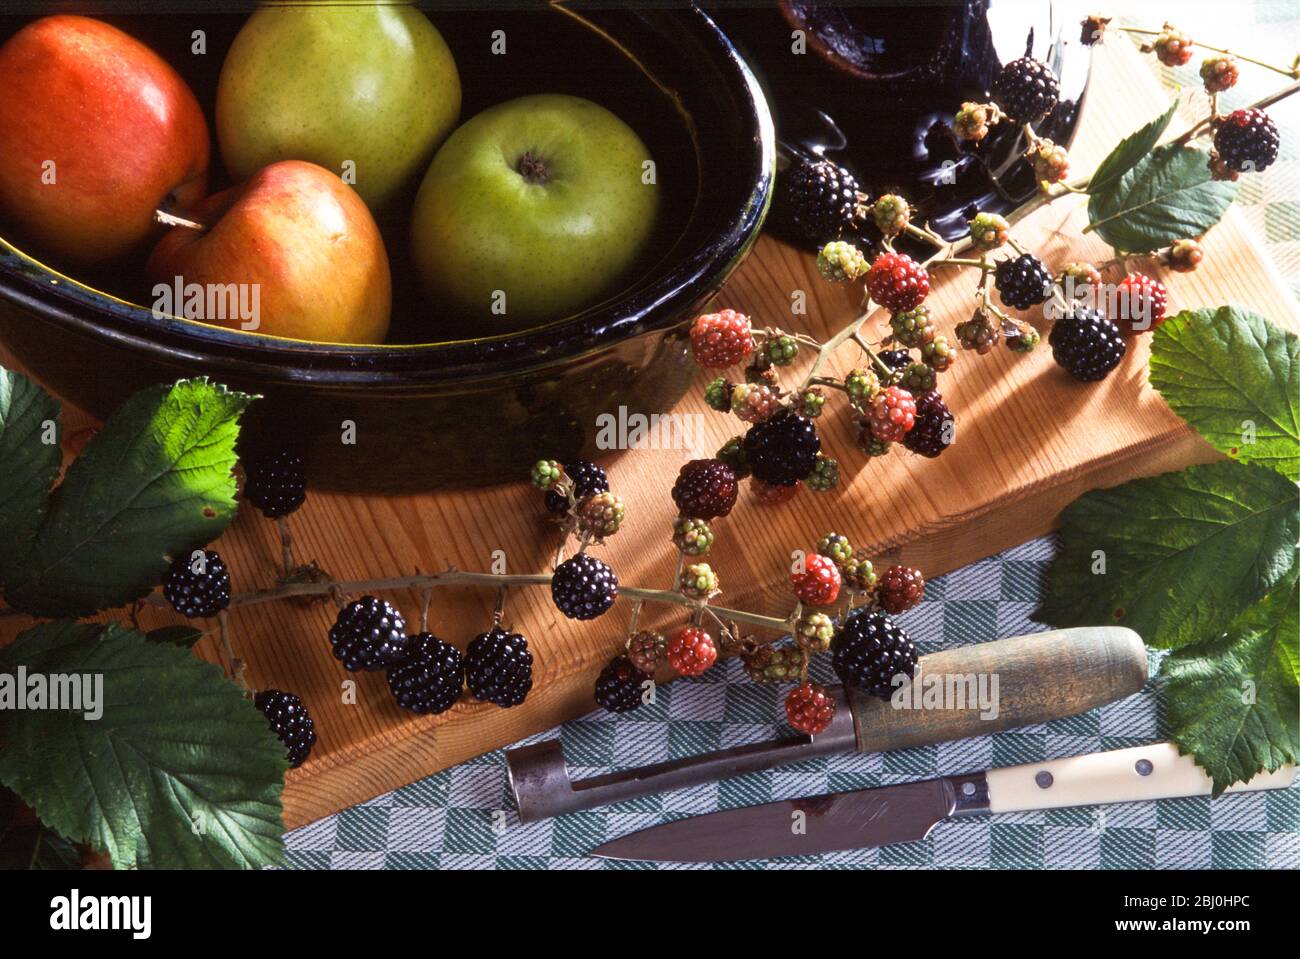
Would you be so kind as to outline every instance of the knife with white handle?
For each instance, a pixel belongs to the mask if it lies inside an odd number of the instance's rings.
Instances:
[[[593,854],[609,858],[681,862],[706,862],[817,854],[921,840],[940,822],[951,817],[1208,795],[1213,791],[1211,777],[1172,744],[1166,742],[880,788],[783,801],[712,813],[651,827],[599,846]],[[1227,793],[1286,788],[1293,782],[1296,766],[1289,765],[1228,788]]]

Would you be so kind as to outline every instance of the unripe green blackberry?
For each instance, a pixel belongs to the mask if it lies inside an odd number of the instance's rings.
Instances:
[[[1175,241],[1171,246],[1164,259],[1168,266],[1176,272],[1185,273],[1194,271],[1204,258],[1204,249],[1196,239],[1181,239]]]
[[[819,452],[816,459],[813,470],[805,480],[809,489],[818,492],[829,491],[839,484],[840,472],[838,461]]]
[[[803,616],[797,624],[796,633],[799,640],[811,651],[819,652],[826,650],[829,646],[834,634],[834,623],[830,616],[825,613],[811,613]]]
[[[844,241],[834,241],[825,244],[818,253],[816,264],[819,272],[823,278],[833,283],[849,282],[865,274],[869,265],[861,251],[854,245]]]
[[[827,533],[818,541],[816,552],[831,559],[836,563],[841,565],[853,556],[853,549],[846,536],[835,533]]]
[[[892,194],[885,194],[877,199],[872,208],[872,215],[877,226],[886,237],[894,237],[903,231],[909,223],[911,214],[911,209],[905,198]]]
[[[931,320],[928,308],[922,304],[909,310],[896,312],[891,315],[890,324],[893,337],[899,344],[908,347],[918,347],[931,341],[937,333]]]
[[[819,387],[810,387],[800,393],[796,400],[795,407],[796,412],[808,419],[815,419],[821,415],[827,398]]]
[[[990,103],[964,102],[954,118],[953,128],[957,138],[974,143],[980,142],[987,136],[990,127],[1000,120],[1000,112],[996,106]]]
[[[855,368],[846,375],[845,382],[845,389],[850,399],[855,405],[864,406],[870,402],[880,390],[881,386],[879,379],[874,370],[867,368]]]
[[[1032,352],[1040,342],[1041,336],[1037,329],[1026,324],[1019,326],[1015,332],[1007,335],[1005,341],[1007,348],[1013,352],[1022,354]]]
[[[532,483],[540,490],[549,491],[562,476],[562,468],[558,462],[553,460],[540,460],[532,467],[530,475]]]
[[[698,563],[685,566],[679,578],[678,586],[681,593],[690,598],[700,600],[706,599],[720,589],[719,582],[716,574],[707,563]]]
[[[606,490],[586,498],[577,506],[577,514],[579,529],[583,534],[598,540],[613,535],[618,531],[625,516],[625,508],[620,496]]]
[[[706,404],[712,409],[721,412],[727,412],[731,410],[733,386],[725,377],[716,377],[706,386],[704,396]]]
[[[904,372],[898,384],[915,395],[932,389],[937,381],[936,369],[924,363],[912,363]]]
[[[991,213],[980,212],[970,222],[970,231],[973,244],[976,249],[986,251],[991,251],[1003,245],[1008,241],[1010,227],[1008,222],[1003,216]]]
[[[956,353],[945,336],[939,335],[921,347],[921,353],[923,362],[937,373],[945,372],[954,365],[956,358]]]
[[[714,541],[714,536],[707,522],[701,519],[680,517],[673,524],[672,543],[683,553],[690,556],[698,556],[706,554],[710,549]]]
[[[841,573],[842,581],[846,589],[857,592],[869,592],[875,589],[877,582],[877,575],[870,559],[856,553],[841,564]]]
[[[1067,178],[1069,170],[1069,157],[1065,147],[1055,144],[1051,139],[1042,139],[1026,154],[1033,168],[1036,181],[1054,184]]]
[[[730,439],[717,451],[715,458],[730,466],[737,480],[748,477],[752,471],[744,447],[744,436],[735,436]]]
[[[977,309],[971,319],[957,325],[955,330],[960,346],[965,349],[973,350],[980,355],[984,355],[991,351],[997,342],[997,333],[994,329],[986,313]]]
[[[785,682],[797,680],[801,674],[806,656],[797,645],[791,644],[775,648],[769,645],[762,645],[751,651],[741,653],[742,664],[747,675],[753,682],[760,683]]]
[[[767,341],[763,351],[775,366],[789,366],[799,354],[799,341],[788,333],[779,333]]]
[[[891,450],[891,442],[880,439],[873,434],[867,420],[863,419],[858,421],[858,431],[856,439],[856,444],[859,450],[866,455],[873,458],[885,455]]]

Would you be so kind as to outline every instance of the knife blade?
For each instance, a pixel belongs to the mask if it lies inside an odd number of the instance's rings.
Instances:
[[[1210,795],[1212,782],[1190,756],[1182,756],[1170,742],[884,787],[781,801],[712,813],[650,827],[601,845],[591,854],[606,858],[671,862],[702,862],[806,856],[922,840],[945,819],[970,815],[1204,795]],[[1285,766],[1228,788],[1228,793],[1284,788],[1294,779],[1295,766]]]

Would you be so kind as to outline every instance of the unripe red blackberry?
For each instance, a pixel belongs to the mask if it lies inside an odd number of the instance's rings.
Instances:
[[[929,293],[929,278],[926,268],[905,254],[886,252],[877,257],[868,272],[867,281],[868,293],[873,301],[892,311],[909,310],[919,305]]]
[[[790,692],[786,697],[785,706],[788,724],[797,731],[812,736],[823,732],[830,724],[835,711],[835,702],[820,685],[810,682],[805,682]]]
[[[738,486],[735,474],[731,467],[717,459],[700,459],[690,461],[681,468],[671,493],[672,499],[683,516],[706,520],[726,516],[734,506],[738,493]]]
[[[920,603],[924,595],[924,578],[919,570],[901,565],[891,565],[880,576],[877,588],[877,597],[880,604],[886,612],[895,615],[913,608]]]
[[[717,649],[711,636],[704,630],[699,627],[687,625],[679,629],[670,640],[667,649],[667,659],[669,664],[675,671],[684,676],[695,676],[707,671],[717,660]]]
[[[627,646],[627,657],[637,669],[647,674],[653,674],[662,663],[666,661],[667,651],[667,639],[662,634],[648,630],[642,630],[630,637]]]
[[[877,438],[889,442],[900,441],[915,423],[915,402],[911,393],[897,386],[890,386],[881,391],[872,402],[868,414],[872,434]]]

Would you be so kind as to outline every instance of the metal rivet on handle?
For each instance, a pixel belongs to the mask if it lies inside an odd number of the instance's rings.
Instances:
[[[1136,772],[1141,776],[1145,776],[1150,775],[1154,768],[1152,762],[1147,759],[1139,759],[1135,765]]]
[[[975,795],[976,790],[975,783],[967,782],[962,784],[962,793],[967,796]]]
[[[1035,779],[1036,784],[1041,788],[1046,789],[1052,786],[1054,780],[1052,774],[1048,771],[1044,770],[1036,774]]]

